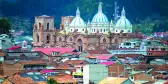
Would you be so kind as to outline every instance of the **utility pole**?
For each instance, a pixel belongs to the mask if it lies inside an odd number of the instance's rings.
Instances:
[[[114,12],[114,23],[116,23],[119,17],[118,12],[119,14],[118,8],[119,10],[119,7],[117,3],[117,1],[115,1],[114,5],[115,3]]]

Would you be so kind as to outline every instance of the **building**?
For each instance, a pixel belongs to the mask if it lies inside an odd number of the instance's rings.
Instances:
[[[88,64],[90,65],[85,65],[83,68],[83,75],[84,73],[83,78],[83,84],[89,84],[89,81],[94,82],[96,84],[97,84],[102,80],[107,77],[108,77],[108,67],[105,66],[107,65],[99,64]]]
[[[13,44],[15,43],[13,43],[11,38],[7,35],[5,34],[1,34],[0,37],[0,49],[5,50],[15,45]]]
[[[77,8],[76,15],[75,17],[72,16],[62,17],[62,20],[60,30],[56,30],[56,29],[54,26],[54,17],[52,16],[45,16],[47,15],[39,16],[35,17],[35,22],[33,32],[33,42],[35,47],[53,47],[60,48],[58,47],[74,48],[80,51],[89,50],[94,50],[97,48],[105,49],[107,48],[111,48],[112,46],[116,47],[118,44],[119,43],[129,40],[130,39],[139,38],[143,37],[142,36],[141,32],[136,34],[132,33],[132,26],[128,19],[126,17],[126,13],[124,7],[121,13],[121,17],[115,25],[114,26],[113,21],[109,22],[108,18],[106,16],[103,12],[101,3],[100,3],[98,8],[98,12],[93,18],[91,22],[89,20],[87,24],[81,17],[79,8]]]

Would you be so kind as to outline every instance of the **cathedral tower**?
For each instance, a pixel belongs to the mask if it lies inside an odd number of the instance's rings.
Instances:
[[[45,44],[52,44],[53,41],[51,40],[55,37],[53,37],[55,29],[54,24],[54,17],[50,16],[42,15],[44,16],[39,16],[35,17],[35,22],[33,32],[33,36],[34,46],[43,46]]]

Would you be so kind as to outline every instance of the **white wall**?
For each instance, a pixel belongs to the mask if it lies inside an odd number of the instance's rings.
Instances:
[[[85,65],[83,68],[83,83],[85,84],[89,84],[89,65]]]

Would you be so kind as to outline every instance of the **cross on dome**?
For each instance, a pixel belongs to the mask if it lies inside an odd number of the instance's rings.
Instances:
[[[98,12],[101,13],[102,13],[102,4],[104,3],[100,2],[99,3]]]
[[[80,17],[80,14],[79,7],[77,7],[76,16],[79,17]]]
[[[121,13],[121,17],[125,17],[125,11],[124,6]]]

